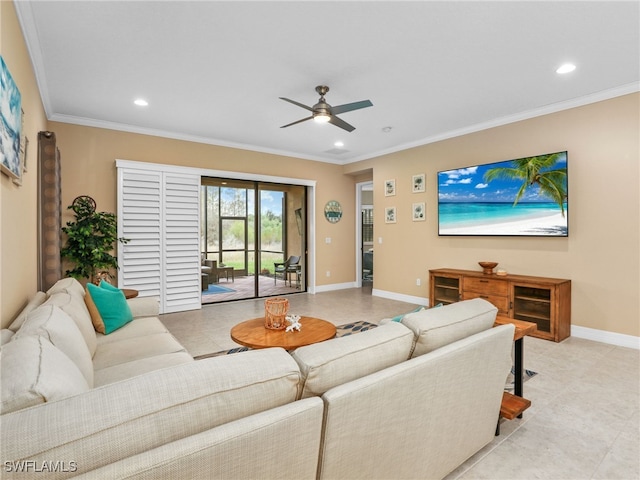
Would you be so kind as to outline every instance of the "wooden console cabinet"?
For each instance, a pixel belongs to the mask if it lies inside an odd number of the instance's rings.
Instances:
[[[494,304],[499,310],[498,314],[537,324],[537,330],[532,336],[558,342],[570,336],[571,322],[571,280],[520,275],[511,275],[499,276],[495,274],[484,274],[480,271],[449,269],[430,269],[430,305],[445,304],[480,297]]]

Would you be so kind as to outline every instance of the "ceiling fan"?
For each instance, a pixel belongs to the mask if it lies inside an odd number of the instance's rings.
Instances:
[[[328,122],[349,132],[353,131],[356,128],[336,116],[336,115],[355,110],[368,107],[373,106],[371,101],[367,100],[345,104],[333,107],[326,102],[324,96],[329,91],[329,87],[320,85],[315,88],[316,92],[321,95],[318,103],[311,107],[305,105],[290,99],[283,97],[278,98],[303,108],[312,112],[311,116],[302,119],[280,127],[284,128],[312,119],[317,122],[322,123]]]

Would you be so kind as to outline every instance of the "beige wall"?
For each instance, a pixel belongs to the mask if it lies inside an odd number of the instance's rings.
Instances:
[[[479,270],[478,260],[498,261],[500,267],[514,273],[572,279],[572,323],[576,325],[636,336],[640,335],[640,203],[638,191],[640,155],[639,148],[639,94],[633,94],[411,149],[350,165],[345,168],[345,172],[374,168],[375,237],[383,237],[383,244],[375,244],[375,289],[423,297],[428,296],[428,269],[446,267]],[[569,238],[437,237],[437,171],[552,152],[568,150],[569,187]],[[427,205],[427,222],[412,222],[410,214],[412,202],[425,201]],[[411,194],[411,176],[426,172],[426,194]],[[397,206],[398,224],[385,224],[383,216],[385,206]],[[385,198],[382,186],[386,179],[396,179],[397,196]],[[416,278],[421,278],[422,286],[416,286]]]
[[[16,186],[6,175],[0,175],[0,313],[3,327],[7,324],[16,312],[24,306],[29,298],[37,289],[37,133],[47,129],[47,122],[32,68],[17,19],[13,2],[0,1],[0,52],[21,93],[24,116],[24,132],[30,142],[27,151],[27,161],[28,171],[24,173],[22,186]]]

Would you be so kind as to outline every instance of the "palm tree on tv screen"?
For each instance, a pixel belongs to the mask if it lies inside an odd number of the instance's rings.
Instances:
[[[555,164],[562,153],[551,154],[517,159],[511,162],[512,167],[498,167],[487,170],[484,176],[485,182],[489,182],[494,179],[502,178],[516,180],[524,180],[516,195],[513,205],[515,206],[529,187],[538,186],[542,194],[553,200],[560,207],[563,217],[565,214],[564,203],[567,198],[567,171],[566,167],[555,169],[551,169]]]

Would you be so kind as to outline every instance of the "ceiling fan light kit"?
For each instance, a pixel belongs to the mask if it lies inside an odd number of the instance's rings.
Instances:
[[[312,112],[311,116],[296,121],[280,127],[284,128],[312,119],[318,123],[330,123],[349,132],[356,130],[354,127],[335,115],[363,108],[373,106],[371,101],[367,100],[345,104],[333,107],[327,103],[324,97],[329,90],[329,86],[320,85],[315,88],[316,92],[320,95],[319,101],[312,107],[305,105],[293,100],[283,97],[278,97],[281,99]]]
[[[328,123],[330,119],[330,117],[328,114],[324,113],[318,113],[313,116],[314,121],[318,123]]]

